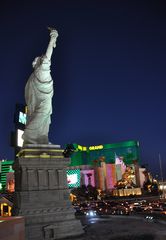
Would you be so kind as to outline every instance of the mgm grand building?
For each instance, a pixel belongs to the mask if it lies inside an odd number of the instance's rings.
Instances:
[[[77,187],[83,185],[91,185],[101,190],[101,191],[108,190],[114,190],[114,195],[129,195],[134,194],[140,195],[142,186],[144,181],[144,175],[143,173],[144,169],[140,168],[139,147],[139,141],[124,141],[118,143],[98,145],[96,146],[82,146],[76,143],[67,145],[67,149],[68,148],[72,149],[71,158],[71,162],[67,172],[67,178],[68,184],[70,188]],[[121,190],[116,190],[121,183],[125,183]],[[124,193],[123,189],[128,189],[128,193]]]

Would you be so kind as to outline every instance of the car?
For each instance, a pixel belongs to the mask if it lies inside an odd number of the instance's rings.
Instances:
[[[152,222],[156,222],[156,218],[155,220],[154,216],[150,216],[148,215],[144,217],[146,218],[145,219],[146,221],[151,223]]]
[[[88,211],[84,214],[88,217],[95,217],[97,214],[98,213],[94,210],[90,210]]]

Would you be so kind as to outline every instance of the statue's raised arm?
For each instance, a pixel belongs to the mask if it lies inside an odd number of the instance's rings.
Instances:
[[[51,60],[52,52],[53,52],[53,48],[57,47],[56,46],[56,41],[58,36],[58,32],[53,28],[48,27],[48,29],[50,32],[50,39],[47,50],[46,51],[46,55],[49,60]]]
[[[23,135],[24,145],[29,144],[48,144],[49,142],[48,138],[49,126],[51,122],[52,107],[53,85],[53,81],[50,72],[51,60],[50,62],[53,51],[53,48],[55,48],[58,35],[57,31],[55,29],[49,28],[50,32],[50,40],[45,54],[39,57],[36,57],[32,64],[33,68],[33,71],[27,82],[25,89],[25,99],[27,106],[27,121],[24,133]]]

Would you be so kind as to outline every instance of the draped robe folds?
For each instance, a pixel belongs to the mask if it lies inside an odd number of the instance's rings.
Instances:
[[[49,126],[51,122],[51,120],[50,116],[52,113],[52,107],[53,85],[53,81],[50,72],[50,67],[51,63],[46,56],[44,56],[40,58],[39,64],[35,67],[34,71],[29,78],[25,87],[25,99],[27,106],[27,121],[25,129],[23,136],[24,141],[24,145],[27,144],[48,144],[49,142],[48,138]]]

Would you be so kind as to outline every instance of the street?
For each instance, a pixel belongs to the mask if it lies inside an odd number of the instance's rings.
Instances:
[[[78,240],[133,240],[162,240],[166,239],[166,235],[165,224],[158,222],[153,222],[147,221],[144,217],[140,216],[119,216],[115,215],[117,216],[112,216],[98,217],[100,216],[90,217],[84,216],[78,217],[81,221],[83,225],[85,232],[86,233],[82,236],[74,238],[66,238],[69,240],[73,239]]]

